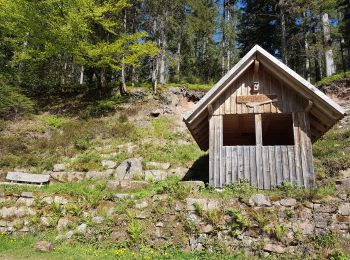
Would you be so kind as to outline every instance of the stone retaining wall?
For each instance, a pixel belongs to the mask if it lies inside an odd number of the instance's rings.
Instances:
[[[192,250],[223,245],[233,250],[242,249],[249,251],[255,251],[298,254],[305,251],[306,241],[312,241],[315,236],[332,232],[341,237],[350,238],[350,197],[345,194],[320,200],[300,201],[292,198],[274,199],[262,194],[256,194],[245,200],[240,200],[236,198],[228,199],[198,198],[193,197],[182,200],[177,200],[166,194],[155,195],[146,199],[134,199],[125,195],[117,194],[114,199],[100,201],[95,208],[90,207],[84,199],[65,196],[38,194],[23,192],[19,194],[6,194],[0,192],[0,233],[14,234],[43,231],[47,229],[57,229],[57,239],[72,239],[83,236],[87,241],[97,237],[99,241],[109,240],[114,243],[130,241],[130,221],[136,221],[142,228],[142,240],[155,246],[168,243]]]

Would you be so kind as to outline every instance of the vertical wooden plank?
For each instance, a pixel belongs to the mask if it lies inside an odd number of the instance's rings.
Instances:
[[[220,115],[218,120],[219,124],[219,142],[220,160],[220,180],[219,182],[220,186],[218,187],[222,187],[224,183],[224,178],[225,170],[224,165],[225,167],[225,158],[223,146],[223,117],[224,116]]]
[[[307,139],[307,147],[308,157],[309,175],[309,184],[310,186],[314,186],[315,184],[315,178],[313,162],[313,157],[312,146],[311,135],[310,122],[309,115],[308,113],[304,113],[305,123],[306,127]]]
[[[231,167],[232,159],[231,148],[232,147],[229,146],[225,147],[226,158],[226,162],[225,179],[225,183],[227,184],[231,183],[232,173],[232,165]]]
[[[236,114],[236,104],[237,88],[237,83],[235,82],[233,86],[231,88],[231,112],[232,114]]]
[[[237,181],[245,179],[244,178],[244,156],[243,147],[241,146],[237,146],[238,160],[238,177]]]
[[[235,182],[237,182],[238,178],[238,162],[237,158],[238,160],[237,153],[237,146],[233,146],[232,148],[231,146],[232,152],[232,180],[230,181]]]
[[[256,169],[256,153],[255,146],[249,146],[250,152],[249,150],[250,162],[250,183],[251,185],[256,187],[257,186]]]
[[[289,173],[288,156],[288,150],[286,145],[282,145],[284,146],[281,146],[282,154],[282,159],[283,175],[283,181],[288,181],[289,179]]]
[[[257,183],[259,188],[263,188],[262,173],[263,172],[262,165],[262,129],[261,114],[255,114],[255,122],[256,142],[256,160],[257,172],[256,170],[257,176]]]
[[[273,94],[277,94],[277,91],[276,93],[273,83],[274,85],[274,82],[272,76],[271,77],[270,73],[268,73],[269,83],[270,89],[270,93]],[[277,107],[276,109],[277,104],[276,106],[277,103],[271,103],[271,113],[277,113]]]
[[[303,176],[303,180],[304,186],[308,188],[309,187],[308,178],[309,172],[307,154],[307,135],[305,132],[305,127],[306,129],[304,118],[304,112],[300,112],[296,114],[298,114],[299,130],[300,139],[301,157],[301,163]]]
[[[282,182],[283,178],[282,155],[281,152],[281,146],[275,146],[275,150],[276,166],[276,183],[278,187]]]
[[[220,116],[215,116],[215,177],[214,175],[215,181],[215,187],[220,187],[220,129],[219,120]]]
[[[243,77],[240,77],[239,83],[239,87],[237,92],[237,96],[242,96],[242,82],[241,78]],[[242,104],[237,103],[237,114],[242,114]]]
[[[230,90],[231,86],[230,86],[226,89],[225,94],[225,100],[224,104],[225,104],[224,114],[230,114]]]
[[[209,185],[211,186],[215,186],[214,181],[214,149],[215,141],[214,122],[214,117],[211,117],[209,120]]]
[[[269,189],[271,188],[270,177],[269,160],[268,154],[269,155],[268,151],[268,147],[264,146],[262,146],[262,150],[263,166],[263,183],[264,189]]]
[[[296,180],[295,174],[294,151],[294,146],[288,145],[290,146],[287,146],[288,151],[288,155],[289,173],[289,182],[295,184],[295,178]]]
[[[300,142],[299,123],[298,117],[297,113],[292,113],[293,117],[293,123],[294,143],[294,152],[295,168],[295,172],[296,178],[295,183],[296,181],[297,185],[302,186],[303,184],[303,180],[301,162],[301,155]]]
[[[275,146],[268,146],[269,154],[269,163],[270,175],[270,179],[271,187],[273,187],[277,186],[276,177],[276,163],[275,150]]]
[[[249,146],[245,146],[243,147],[244,149],[244,179],[248,181],[250,184],[250,168],[249,151]]]

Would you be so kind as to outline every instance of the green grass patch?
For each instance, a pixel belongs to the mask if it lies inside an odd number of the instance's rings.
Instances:
[[[183,259],[192,259],[196,260],[205,259],[222,259],[223,256],[217,252],[201,251],[187,252],[174,247],[152,248],[144,246],[137,250],[135,250],[128,248],[120,248],[112,246],[104,246],[96,247],[92,245],[77,242],[67,243],[54,242],[54,250],[51,252],[38,252],[33,249],[36,242],[42,240],[53,241],[54,236],[51,234],[45,234],[18,236],[14,236],[0,235],[0,259],[58,259],[56,260],[64,259],[123,259],[127,260],[132,259]],[[225,259],[247,259],[241,252],[226,252]]]
[[[315,158],[314,162],[316,175],[317,173],[320,178],[333,177],[337,175],[339,171],[344,170],[350,167],[350,130],[340,130],[332,129],[327,133],[313,145],[313,153]]]

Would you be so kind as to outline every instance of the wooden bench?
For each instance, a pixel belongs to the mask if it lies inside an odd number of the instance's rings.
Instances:
[[[32,174],[21,172],[8,172],[6,179],[6,180],[10,182],[4,182],[0,183],[0,184],[5,185],[38,185],[42,186],[44,184],[48,183],[50,179],[50,175],[40,174]]]

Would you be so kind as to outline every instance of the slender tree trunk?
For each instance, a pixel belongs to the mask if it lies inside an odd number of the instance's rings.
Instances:
[[[178,42],[176,55],[177,59],[176,70],[176,75],[179,75],[180,73],[181,57],[181,42]]]
[[[334,57],[332,47],[332,42],[330,30],[330,26],[328,13],[324,13],[322,16],[323,32],[324,36],[325,54],[325,61],[326,71],[326,75],[329,76],[335,73],[335,68]]]
[[[309,82],[311,81],[310,66],[310,62],[308,46],[308,42],[306,36],[305,39],[305,74],[304,72],[305,77]]]
[[[153,77],[153,91],[155,95],[157,93],[158,81],[159,61],[159,53],[156,57],[154,64]]]
[[[81,66],[80,73],[80,79],[79,82],[81,86],[84,82],[84,70],[85,70],[84,66]]]
[[[281,38],[281,57],[284,64],[288,65],[287,53],[286,34],[286,25],[284,9],[284,4],[283,0],[280,0],[279,3],[280,14]]]
[[[126,82],[125,69],[124,56],[122,60],[121,76],[121,80],[120,93],[122,96],[126,95],[127,91],[126,86]]]
[[[225,75],[226,73],[226,64],[225,60],[226,52],[226,16],[226,1],[228,0],[223,0],[223,4],[222,23],[222,40],[221,44],[222,46],[222,50],[221,65],[222,75]]]
[[[125,60],[124,54],[122,58],[121,71],[121,79],[120,94],[123,96],[127,94],[126,79],[125,64],[124,60]],[[124,29],[124,33],[127,33],[127,14],[126,10],[124,10],[123,25]]]

